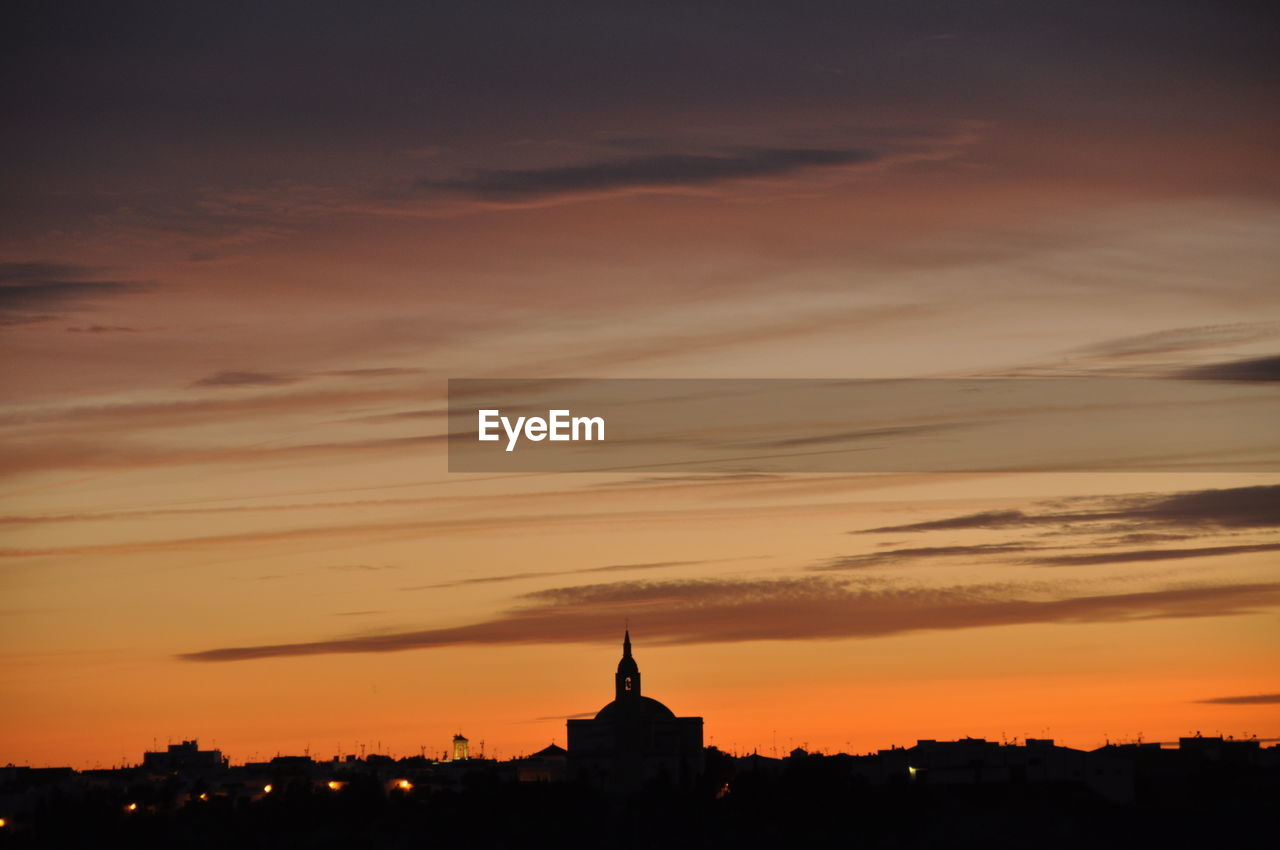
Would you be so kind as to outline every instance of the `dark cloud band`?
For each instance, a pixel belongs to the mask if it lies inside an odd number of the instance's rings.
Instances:
[[[730,180],[781,176],[809,168],[853,165],[876,160],[876,155],[868,151],[852,149],[764,148],[741,150],[719,154],[664,154],[533,169],[494,169],[478,170],[464,177],[441,180],[419,180],[419,187],[457,192],[482,199],[497,200],[529,199],[564,194],[607,191],[632,188],[694,186]]]
[[[151,288],[151,284],[137,281],[98,278],[99,269],[71,264],[40,262],[0,262],[0,328],[65,318],[68,314],[92,308],[103,299],[119,295],[141,292]],[[94,326],[94,332],[128,329],[111,326]]]
[[[1180,376],[1189,379],[1212,380],[1240,382],[1273,382],[1280,381],[1280,356],[1273,356],[1220,363],[1197,367],[1183,371]]]
[[[1044,599],[1017,585],[979,585],[925,588],[860,585],[811,576],[803,579],[629,582],[548,589],[520,597],[525,604],[491,620],[463,626],[284,644],[217,648],[179,655],[182,660],[211,662],[328,654],[388,652],[462,645],[546,644],[606,640],[616,632],[623,611],[654,643],[687,644],[765,640],[808,640],[883,636],[922,630],[946,630],[1035,623],[1108,622],[1241,614],[1280,604],[1280,582],[1172,588],[1143,592]]]
[[[938,530],[999,529],[1039,526],[1061,526],[1075,523],[1118,522],[1144,526],[1219,529],[1267,528],[1280,526],[1280,484],[1247,487],[1191,491],[1169,495],[1148,495],[1078,500],[1083,505],[1079,509],[1030,512],[1019,510],[989,511],[903,525],[885,526],[853,532],[857,534],[917,532]]]
[[[1201,704],[1228,705],[1261,705],[1280,704],[1280,692],[1271,694],[1264,694],[1210,698],[1196,701]]]

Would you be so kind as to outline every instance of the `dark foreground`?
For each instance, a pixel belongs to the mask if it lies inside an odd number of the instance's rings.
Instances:
[[[458,790],[413,790],[388,794],[379,784],[354,782],[335,793],[306,783],[286,784],[260,799],[195,798],[173,808],[146,803],[128,812],[114,793],[50,799],[37,811],[0,831],[0,848],[712,848],[922,848],[941,847],[1022,848],[1273,847],[1280,832],[1280,783],[1272,770],[1226,768],[1144,781],[1134,803],[1112,803],[1075,784],[938,785],[918,782],[872,788],[850,776],[838,758],[812,757],[775,773],[728,773],[712,761],[707,778],[696,788],[684,790],[655,786],[630,795],[610,795],[573,783],[503,783],[479,774]]]

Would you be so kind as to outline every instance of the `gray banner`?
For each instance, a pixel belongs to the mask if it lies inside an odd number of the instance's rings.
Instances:
[[[449,383],[449,467],[451,472],[572,472],[595,471],[797,472],[1150,471],[1280,471],[1280,390],[1269,384],[1177,379],[1067,378],[1012,378],[1008,379],[806,380],[780,379],[452,379]]]

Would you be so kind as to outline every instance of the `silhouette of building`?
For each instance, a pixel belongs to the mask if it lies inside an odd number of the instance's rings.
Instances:
[[[1197,759],[1204,762],[1225,764],[1244,765],[1256,764],[1261,752],[1259,740],[1253,739],[1245,739],[1237,740],[1220,736],[1203,736],[1198,732],[1193,736],[1179,738],[1177,751],[1185,757]]]
[[[463,761],[469,759],[469,740],[460,733],[454,736],[452,744],[452,761]]]
[[[878,758],[862,760],[858,773],[872,782],[906,782],[930,785],[973,785],[1051,783],[1083,785],[1111,802],[1128,803],[1134,799],[1135,775],[1132,763],[1102,751],[1088,752],[1056,745],[1053,739],[1028,738],[1023,746],[1009,745],[980,738],[966,738],[956,741],[918,740],[915,746],[879,751]]]
[[[565,780],[566,775],[568,752],[564,749],[553,743],[547,747],[529,756],[514,760],[516,779],[521,782],[553,782]]]
[[[178,744],[169,744],[166,751],[156,752],[144,752],[142,766],[145,770],[166,774],[204,770],[216,770],[226,768],[228,761],[219,750],[199,750],[198,740],[185,740]]]
[[[703,770],[703,719],[699,717],[678,717],[662,703],[642,694],[640,670],[633,657],[629,631],[624,634],[623,653],[615,675],[615,697],[591,719],[571,719],[567,721],[568,768],[571,779],[582,779],[603,787],[620,790],[638,787],[652,780],[663,780],[682,785],[690,784]]]

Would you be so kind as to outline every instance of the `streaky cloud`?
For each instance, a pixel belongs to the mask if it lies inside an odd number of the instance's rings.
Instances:
[[[1280,704],[1280,692],[1271,694],[1263,694],[1236,696],[1220,697],[1197,700],[1196,702],[1202,704],[1229,705],[1261,705]]]
[[[943,433],[968,426],[968,423],[940,423],[935,424],[872,428],[775,440],[745,441],[736,444],[744,447],[761,448],[785,448],[833,444],[914,435]]]
[[[680,645],[771,640],[818,640],[877,637],[926,630],[950,630],[1039,623],[1123,622],[1253,613],[1280,604],[1280,583],[1180,586],[1148,591],[1045,599],[1026,585],[998,584],[921,588],[848,582],[817,576],[796,579],[750,580],[716,579],[657,582],[626,582],[546,589],[519,597],[520,605],[492,619],[468,625],[292,643],[223,647],[183,653],[176,657],[184,661],[217,662],[333,654],[390,652],[464,645],[520,645],[602,641],[613,637],[623,611],[653,644]]]
[[[1172,328],[1138,335],[1118,338],[1074,349],[1072,353],[1111,359],[1120,359],[1172,354],[1240,344],[1274,337],[1280,333],[1280,323],[1272,322],[1235,323]]]
[[[85,327],[67,327],[64,332],[71,333],[105,334],[114,333],[142,333],[141,329],[125,326],[115,326],[94,325]]]
[[[530,199],[565,194],[639,188],[695,186],[737,179],[781,176],[804,169],[868,163],[879,158],[873,152],[856,149],[790,148],[741,148],[714,154],[690,154],[668,153],[532,169],[480,169],[462,177],[438,180],[424,179],[418,181],[418,187],[457,192],[483,199],[496,200]]]
[[[1117,551],[1089,554],[1043,556],[1029,559],[1025,563],[1037,566],[1057,567],[1098,565],[1184,559],[1275,551],[1280,551],[1280,543],[1273,543],[1172,549],[1156,549]]]
[[[1019,510],[988,511],[923,522],[879,527],[851,532],[855,534],[916,532],[939,530],[996,529],[1093,522],[1125,522],[1143,526],[1238,529],[1280,526],[1280,485],[1257,486],[1191,491],[1172,494],[1151,494],[1115,497],[1091,497],[1073,500],[1090,506],[1075,510],[1055,510],[1036,513]]]
[[[424,369],[400,367],[369,368],[334,370],[297,374],[247,370],[224,370],[193,381],[189,386],[202,388],[211,387],[245,387],[289,385],[317,377],[364,378],[398,377],[423,373]]]
[[[1280,381],[1280,356],[1265,357],[1232,361],[1190,368],[1179,373],[1179,377],[1188,379],[1242,382],[1273,382]]]
[[[610,572],[649,570],[701,564],[708,561],[688,560],[609,565],[580,569],[556,571],[535,571],[489,576],[484,576],[453,580],[439,583],[400,588],[407,591],[451,588],[465,586],[502,583],[550,577]]]
[[[1043,522],[1042,518],[1030,515],[1020,510],[998,510],[973,513],[944,519],[899,525],[885,526],[851,532],[857,534],[914,532],[938,530],[980,529],[994,529],[1035,525]]]
[[[97,268],[72,264],[43,262],[0,262],[0,328],[31,324],[65,318],[69,314],[93,308],[103,299],[120,295],[143,292],[152,288],[155,284],[133,280],[99,278]],[[107,326],[93,326],[108,330],[121,329]]]
[[[418,367],[372,367],[364,368],[332,370],[314,373],[319,376],[336,377],[372,378],[385,377],[393,377],[415,375],[425,373],[426,369]]]
[[[894,549],[871,553],[838,557],[807,567],[807,570],[821,572],[860,569],[877,566],[907,563],[921,560],[956,557],[976,557],[1029,551],[1041,548],[1030,544],[1004,543],[999,544],[961,545],[938,547],[911,547]]]
[[[279,373],[229,370],[215,373],[192,382],[191,387],[244,387],[289,385],[300,381],[301,377]]]
[[[50,442],[14,442],[0,451],[0,474],[15,474],[62,468],[107,469],[147,466],[174,466],[210,463],[251,463],[273,458],[282,460],[334,456],[350,453],[395,452],[418,447],[436,447],[447,441],[446,434],[276,446],[261,443],[245,446],[221,448],[160,448]]]

